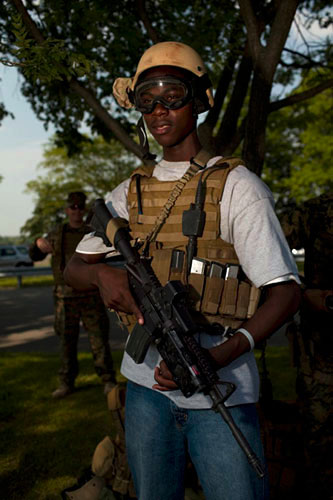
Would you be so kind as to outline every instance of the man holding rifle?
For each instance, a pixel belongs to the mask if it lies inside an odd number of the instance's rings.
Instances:
[[[114,94],[119,104],[127,108],[134,107],[141,112],[148,130],[163,149],[163,159],[155,165],[149,152],[143,119],[138,124],[145,165],[135,170],[132,176],[117,187],[106,200],[111,215],[129,220],[131,235],[143,257],[150,259],[154,272],[163,286],[171,280],[180,280],[188,292],[188,304],[197,331],[195,339],[216,371],[219,379],[234,384],[237,389],[224,401],[231,416],[255,454],[264,461],[255,406],[259,392],[259,378],[252,350],[256,343],[263,341],[297,311],[300,298],[297,270],[274,212],[272,195],[266,186],[237,159],[213,157],[202,150],[196,129],[198,115],[213,106],[211,84],[200,56],[188,46],[175,42],[164,42],[151,47],[142,55],[134,78],[118,78],[114,84]],[[225,421],[212,410],[212,399],[199,390],[187,398],[174,380],[176,371],[161,359],[158,345],[145,337],[144,324],[150,323],[149,313],[137,304],[132,295],[127,272],[104,264],[103,259],[115,251],[98,231],[83,239],[65,271],[66,281],[79,289],[98,288],[106,306],[119,312],[133,334],[128,342],[121,369],[123,375],[128,379],[126,403],[126,439],[129,464],[133,475],[137,497],[141,500],[178,500],[184,498],[184,471],[188,452],[197,472],[207,500],[258,500],[268,498],[267,479],[256,475]],[[137,356],[138,338],[145,344]]]

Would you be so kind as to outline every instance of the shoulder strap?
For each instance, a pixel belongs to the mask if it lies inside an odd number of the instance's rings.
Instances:
[[[220,179],[219,199],[222,199],[223,192],[227,177],[230,171],[238,165],[239,165],[241,160],[237,158],[223,158],[209,168],[205,169],[200,175],[197,187],[194,203],[191,204],[189,209],[183,212],[183,235],[188,237],[188,243],[186,247],[187,273],[189,276],[193,258],[196,254],[197,250],[197,242],[199,237],[202,237],[206,220],[204,208],[206,193],[206,182],[209,176],[218,172],[222,173]]]
[[[220,172],[222,176],[221,180],[220,191],[219,196],[221,201],[223,193],[228,174],[233,169],[240,165],[245,166],[244,162],[241,158],[235,157],[223,157],[212,166],[204,171],[202,175],[206,178],[210,175],[210,172]]]
[[[225,163],[229,164],[227,165],[233,168],[237,167],[239,165],[245,166],[245,162],[240,158],[238,157],[234,157],[230,156],[228,157],[224,157],[217,161],[214,166],[221,166]]]
[[[155,165],[145,165],[143,164],[134,170],[130,176],[130,177],[134,177],[135,175],[139,175],[149,177],[151,177],[154,169],[155,167]]]
[[[203,189],[203,185],[211,174],[219,174],[220,188],[219,197],[222,198],[224,188],[227,177],[230,171],[240,165],[245,165],[243,161],[239,158],[235,157],[225,157],[227,158],[222,158],[213,165],[203,170],[200,176],[197,188],[195,199],[195,203],[199,206],[203,207],[205,196],[205,189]]]

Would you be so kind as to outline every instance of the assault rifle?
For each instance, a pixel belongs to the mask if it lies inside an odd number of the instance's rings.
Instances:
[[[149,345],[153,342],[172,374],[174,380],[185,397],[189,397],[195,393],[200,392],[211,397],[213,410],[219,412],[229,427],[234,437],[246,455],[249,462],[261,479],[265,475],[263,467],[234,421],[224,403],[235,389],[234,383],[220,381],[207,353],[195,340],[194,334],[198,332],[198,328],[191,317],[186,304],[187,291],[180,281],[169,281],[165,286],[161,285],[152,268],[149,259],[141,256],[136,248],[131,245],[127,221],[120,218],[113,218],[107,208],[103,199],[96,199],[93,210],[94,214],[91,224],[99,233],[102,228],[103,236],[124,256],[131,291],[144,317],[144,323],[143,327],[137,324],[130,336],[125,351],[138,363],[143,361]]]

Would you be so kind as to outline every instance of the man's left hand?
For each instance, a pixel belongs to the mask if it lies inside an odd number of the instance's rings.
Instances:
[[[154,373],[154,377],[157,383],[152,386],[152,388],[158,390],[162,392],[179,389],[178,388],[177,384],[173,381],[173,377],[166,364],[162,359],[159,366],[156,367]]]

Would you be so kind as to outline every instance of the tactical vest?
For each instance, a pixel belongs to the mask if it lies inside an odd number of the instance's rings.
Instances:
[[[212,263],[239,266],[239,261],[233,245],[220,238],[220,203],[228,173],[243,161],[236,158],[221,160],[212,167],[204,171],[206,189],[204,207],[206,218],[202,237],[198,238],[196,258],[202,259],[205,270],[203,273],[191,273],[187,276],[186,267],[186,246],[189,239],[182,234],[182,213],[189,208],[190,204],[194,203],[200,172],[187,182],[156,237],[149,247],[149,254],[152,258],[152,267],[163,286],[169,280],[179,279],[188,287],[189,302],[195,321],[205,324],[215,322],[236,328],[246,319],[253,315],[258,305],[260,293],[250,282],[239,267],[238,276],[225,279],[225,276],[211,276]],[[176,181],[160,181],[152,177],[153,167],[143,166],[133,172],[128,194],[129,224],[133,240],[144,241],[154,226],[155,221],[168,199]],[[185,253],[182,268],[174,267],[174,253],[176,249]],[[129,326],[133,325],[134,316],[127,316],[125,323]],[[222,168],[213,170],[218,165]]]
[[[89,226],[85,225],[80,228],[72,230],[67,223],[58,225],[53,231],[49,233],[48,237],[53,247],[51,265],[54,278],[55,289],[54,293],[60,297],[75,297],[95,294],[97,291],[92,291],[84,292],[75,290],[71,287],[65,284],[63,273],[66,265],[74,253],[77,246],[85,234],[86,234],[92,230]]]

